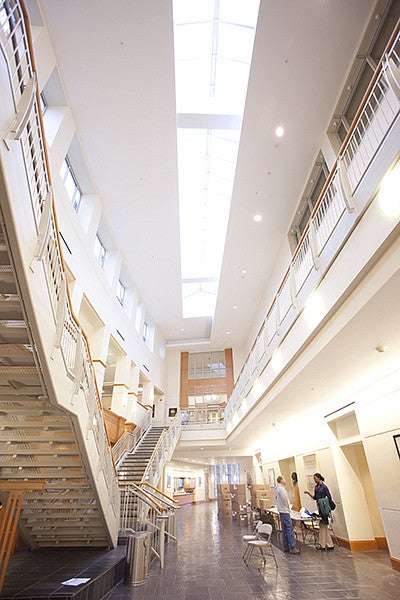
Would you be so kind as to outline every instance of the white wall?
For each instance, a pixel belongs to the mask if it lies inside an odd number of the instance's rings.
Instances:
[[[117,242],[110,237],[112,244],[106,260],[105,269],[101,268],[93,252],[94,242],[100,220],[104,221],[101,209],[101,198],[95,193],[83,195],[79,211],[75,212],[59,175],[61,164],[76,133],[76,126],[71,112],[67,106],[50,106],[44,116],[45,131],[48,137],[49,155],[52,180],[59,226],[71,252],[62,243],[62,250],[66,264],[75,279],[72,297],[74,313],[78,316],[83,290],[88,301],[103,323],[107,325],[105,334],[113,336],[129,359],[145,372],[152,384],[163,391],[167,388],[167,374],[166,361],[160,357],[159,347],[164,341],[156,327],[151,350],[146,344],[135,328],[136,293],[134,281],[129,282],[127,293],[127,308],[122,307],[116,298],[116,287],[123,259],[119,252]],[[56,65],[56,58],[46,30],[40,27],[34,27],[35,51],[40,90],[44,88]],[[89,165],[84,168],[89,172]],[[123,415],[129,418],[133,415]]]
[[[202,502],[209,499],[206,496],[205,480],[206,478],[204,468],[197,466],[193,467],[190,465],[186,465],[176,461],[177,462],[171,462],[167,464],[164,470],[164,486],[163,491],[172,498],[174,490],[174,478],[180,477],[183,478],[189,477],[190,478],[194,478],[196,483],[194,491],[194,502]],[[170,483],[170,487],[168,487],[168,483]]]

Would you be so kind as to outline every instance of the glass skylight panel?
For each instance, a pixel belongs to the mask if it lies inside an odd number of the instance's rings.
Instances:
[[[204,283],[182,283],[183,303],[183,318],[191,318],[205,316],[213,316],[215,311],[217,288],[218,290],[218,282],[210,282],[206,284]]]
[[[178,0],[173,0],[174,17],[176,98],[178,130],[178,157],[182,284],[184,317],[210,316],[214,313],[237,159],[238,147],[259,4],[259,0]]]

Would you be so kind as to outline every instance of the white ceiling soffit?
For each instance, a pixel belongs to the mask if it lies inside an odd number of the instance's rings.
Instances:
[[[208,347],[242,346],[256,314],[287,232],[294,211],[374,4],[373,0],[262,0],[260,10],[230,213],[215,315],[211,329],[208,318],[182,319],[177,172],[177,153],[172,4],[163,0],[144,2],[120,1],[116,6],[101,0],[39,0],[53,42],[66,95],[76,122],[83,151],[104,205],[105,217],[124,256],[124,263],[154,320],[168,341],[207,341]],[[278,140],[274,133],[277,124],[285,127],[286,135]],[[254,223],[253,216],[257,213],[263,216],[261,223]]]

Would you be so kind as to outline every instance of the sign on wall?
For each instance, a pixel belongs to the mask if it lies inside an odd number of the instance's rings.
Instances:
[[[318,459],[316,454],[311,454],[303,456],[304,470],[306,481],[306,489],[314,496],[314,490],[315,484],[313,476],[315,472],[319,472]]]

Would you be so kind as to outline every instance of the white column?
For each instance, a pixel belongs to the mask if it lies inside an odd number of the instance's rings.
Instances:
[[[114,380],[111,405],[111,410],[118,415],[126,417],[128,410],[128,398],[131,360],[125,355],[117,357],[117,361]]]

